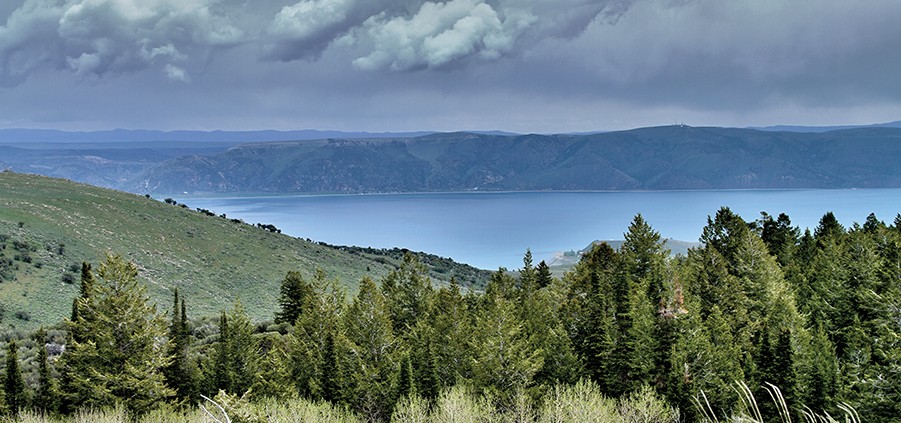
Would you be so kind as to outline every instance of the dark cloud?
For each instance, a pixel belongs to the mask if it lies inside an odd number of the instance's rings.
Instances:
[[[211,14],[209,0],[148,0],[144,1],[122,0],[25,0],[24,4],[10,14],[0,32],[0,78],[6,85],[19,83],[31,73],[46,67],[67,70],[80,77],[101,77],[111,74],[129,73],[150,67],[158,67],[175,80],[186,80],[187,74],[183,67],[214,49],[236,45],[244,40],[244,31],[232,23],[229,17]]]
[[[9,0],[0,7],[0,126],[59,125],[216,128],[303,127],[379,130],[483,128],[543,132],[607,129],[680,121],[711,124],[830,123],[901,119],[901,51],[896,45],[901,36],[901,3],[894,0],[790,2],[771,0],[301,0]],[[132,102],[123,106],[123,91]]]

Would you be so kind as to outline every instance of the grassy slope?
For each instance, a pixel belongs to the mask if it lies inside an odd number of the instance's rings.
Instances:
[[[138,196],[45,177],[2,172],[0,176],[0,235],[7,235],[2,258],[12,259],[17,253],[13,241],[23,241],[31,247],[32,263],[13,260],[14,279],[0,283],[0,304],[5,308],[2,324],[27,327],[58,322],[69,313],[71,301],[78,289],[77,271],[74,284],[62,281],[68,268],[84,260],[99,264],[107,251],[122,255],[138,265],[151,297],[168,310],[172,288],[177,286],[186,297],[192,316],[214,315],[239,297],[255,320],[270,319],[276,305],[279,283],[288,270],[298,270],[309,276],[318,267],[353,290],[361,277],[368,274],[377,279],[399,264],[397,254],[356,254],[275,233]],[[433,279],[440,280],[465,272],[482,278],[483,273],[460,267],[433,273]],[[64,244],[63,255],[59,251],[59,244]]]

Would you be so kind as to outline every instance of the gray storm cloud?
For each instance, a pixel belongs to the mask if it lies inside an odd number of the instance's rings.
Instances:
[[[339,40],[362,51],[354,62],[356,68],[368,70],[388,69],[401,71],[445,67],[469,60],[491,61],[512,54],[524,41],[550,37],[572,37],[579,34],[599,14],[625,10],[626,0],[449,0],[445,2],[413,0],[303,0],[298,2],[266,0],[278,10],[269,16],[247,18],[248,13],[269,13],[269,8],[250,5],[235,7],[236,0],[26,0],[7,17],[0,29],[0,83],[7,86],[20,83],[32,73],[45,68],[69,71],[80,77],[100,77],[155,68],[173,80],[187,81],[192,70],[218,50],[242,44],[253,44],[264,60],[287,62],[301,59],[314,60]]]
[[[826,0],[789,2],[780,0],[353,0],[0,0],[0,95],[0,118],[10,121],[48,114],[50,122],[93,113],[89,106],[60,107],[89,97],[106,107],[91,119],[113,119],[125,109],[114,102],[120,90],[157,99],[157,105],[141,104],[158,115],[194,119],[201,110],[243,118],[248,114],[283,116],[279,122],[293,122],[296,116],[328,115],[329,126],[366,115],[377,124],[405,118],[393,112],[409,102],[404,115],[430,116],[439,123],[455,113],[455,122],[467,119],[514,119],[536,127],[535,114],[548,114],[548,121],[570,122],[582,115],[578,128],[595,130],[593,121],[604,114],[641,116],[628,121],[647,121],[648,110],[685,111],[739,121],[756,112],[783,119],[779,110],[823,120],[818,110],[849,110],[867,118],[875,111],[901,108],[901,24],[901,3],[897,0]],[[494,106],[469,113],[472,98],[480,97]]]
[[[337,39],[348,39],[367,48],[370,52],[354,61],[356,68],[367,70],[388,69],[401,71],[428,68],[443,68],[460,61],[471,60],[494,60],[512,53],[525,40],[549,37],[574,37],[601,13],[610,14],[620,13],[628,8],[628,1],[544,0],[461,0],[405,2],[401,8],[396,1],[364,0],[305,0],[283,8],[267,31],[274,41],[269,50],[268,58],[286,61],[304,58],[314,58]]]
[[[212,0],[26,0],[22,6],[11,13],[5,25],[0,28],[0,80],[7,85],[19,83],[31,73],[45,67],[68,70],[79,76],[94,77],[131,72],[150,67],[158,67],[173,80],[187,81],[187,72],[183,67],[210,53],[213,49],[230,46],[243,41],[244,31],[230,22],[228,18],[211,13]]]

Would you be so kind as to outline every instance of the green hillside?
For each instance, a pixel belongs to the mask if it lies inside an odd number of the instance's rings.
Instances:
[[[17,327],[33,327],[57,322],[68,315],[72,299],[78,290],[79,268],[82,260],[98,264],[107,252],[118,254],[136,263],[153,299],[168,307],[172,288],[177,287],[185,295],[194,316],[213,315],[239,297],[254,320],[271,319],[278,294],[279,283],[288,270],[298,270],[308,276],[321,267],[330,278],[337,278],[352,291],[363,275],[379,278],[399,265],[404,251],[355,249],[313,243],[234,221],[136,195],[40,176],[0,171],[0,325]],[[430,255],[420,254],[420,260],[429,265],[433,280],[440,283],[454,277],[463,284],[480,284],[487,279],[487,272]]]

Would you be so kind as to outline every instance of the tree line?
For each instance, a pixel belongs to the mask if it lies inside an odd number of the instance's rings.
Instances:
[[[80,295],[74,299],[64,352],[52,363],[43,347],[38,378],[27,388],[17,367],[15,342],[8,343],[3,403],[9,413],[28,406],[54,413],[71,414],[77,410],[122,404],[137,416],[160,406],[191,407],[208,399],[221,403],[303,398],[348,408],[367,421],[387,421],[410,397],[432,404],[441,394],[462,386],[504,411],[552,397],[557,387],[589,382],[607,397],[621,398],[648,390],[691,421],[722,419],[749,411],[738,381],[755,398],[784,397],[784,408],[769,400],[758,403],[763,421],[778,420],[786,409],[798,421],[807,414],[838,415],[843,404],[850,404],[866,421],[891,421],[901,414],[901,214],[889,226],[870,214],[864,223],[843,227],[831,212],[824,215],[815,229],[801,232],[784,213],[747,222],[726,207],[709,217],[698,246],[683,256],[671,257],[661,236],[638,214],[633,220],[618,251],[603,243],[593,246],[563,278],[553,278],[547,266],[535,266],[528,251],[519,270],[494,272],[483,293],[456,285],[434,286],[424,265],[408,254],[400,267],[378,282],[364,277],[353,297],[320,270],[309,278],[291,271],[283,279],[273,325],[254,325],[239,302],[219,316],[213,336],[201,336],[197,322],[189,320],[187,302],[175,290],[171,312],[161,313],[149,302],[134,264],[110,254],[96,272],[89,263],[82,266]]]

